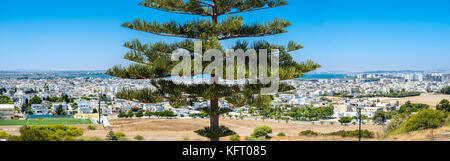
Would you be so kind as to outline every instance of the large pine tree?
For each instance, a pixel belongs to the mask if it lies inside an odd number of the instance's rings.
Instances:
[[[232,130],[224,126],[219,126],[219,115],[230,112],[230,109],[219,108],[219,99],[224,99],[236,106],[249,105],[260,108],[268,108],[268,103],[271,99],[271,95],[259,95],[261,88],[269,86],[257,81],[258,84],[231,85],[215,84],[182,84],[176,83],[169,79],[160,79],[171,76],[171,71],[178,62],[171,61],[171,53],[180,48],[188,50],[194,55],[194,40],[202,40],[202,50],[217,49],[224,51],[219,41],[236,38],[255,37],[260,37],[286,33],[285,28],[291,25],[289,21],[278,18],[258,24],[244,24],[242,17],[234,15],[241,13],[267,9],[287,5],[288,1],[280,0],[145,0],[138,5],[171,13],[197,15],[204,18],[183,23],[179,23],[175,21],[165,22],[148,22],[143,19],[136,19],[131,22],[123,23],[123,27],[162,36],[180,37],[186,39],[180,42],[170,43],[161,42],[144,44],[137,40],[133,40],[123,45],[131,50],[123,58],[135,62],[127,67],[115,66],[108,70],[106,74],[118,77],[132,79],[151,79],[151,84],[158,90],[144,89],[134,89],[124,88],[116,97],[148,103],[167,101],[176,108],[196,101],[200,98],[209,100],[209,107],[200,109],[210,116],[210,126],[194,132],[213,141],[218,141],[219,138],[235,134]],[[279,49],[279,76],[282,81],[304,76],[304,73],[314,70],[321,66],[309,60],[301,63],[295,62],[288,52],[299,50],[302,46],[291,41],[287,46],[275,45],[263,40],[250,43],[238,40],[232,49],[255,49],[259,53],[259,49]],[[293,90],[291,86],[281,83],[279,91]],[[250,71],[245,71],[247,77]],[[207,64],[203,64],[203,70]],[[214,72],[211,77],[215,78]],[[192,70],[196,74],[201,74]]]

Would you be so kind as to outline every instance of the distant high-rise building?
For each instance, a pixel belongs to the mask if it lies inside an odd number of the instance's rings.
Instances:
[[[443,74],[442,77],[442,81],[450,81],[450,74]]]

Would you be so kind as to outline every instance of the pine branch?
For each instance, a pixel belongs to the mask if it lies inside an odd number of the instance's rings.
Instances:
[[[226,15],[242,13],[247,12],[255,11],[273,8],[288,5],[288,2],[283,0],[236,0],[233,2],[223,3],[221,7],[225,8],[220,12],[220,15]],[[237,11],[230,11],[234,9]]]
[[[243,25],[238,28],[234,30],[229,30],[223,33],[220,34],[218,38],[220,40],[225,40],[234,38],[253,37],[259,37],[273,35],[279,34],[288,32],[284,29],[292,24],[292,23],[288,21],[278,18],[275,19],[271,21],[267,21],[263,24]]]
[[[139,5],[150,8],[154,9],[171,13],[184,14],[196,15],[205,16],[211,16],[204,7],[210,7],[211,5],[207,3],[205,3],[200,0],[189,0],[186,4],[184,0],[144,0],[144,1],[139,4]]]
[[[209,29],[203,26],[209,27],[212,25],[206,20],[198,20],[181,24],[179,24],[173,21],[162,23],[155,21],[149,23],[144,20],[136,19],[134,21],[122,24],[122,27],[125,27],[131,29],[145,32],[157,35],[164,36],[178,37],[199,39],[202,38],[202,34],[207,33],[212,33],[205,30]]]

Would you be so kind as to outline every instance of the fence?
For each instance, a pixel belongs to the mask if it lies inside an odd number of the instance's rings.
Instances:
[[[73,118],[73,116],[71,115],[25,115],[25,118]]]

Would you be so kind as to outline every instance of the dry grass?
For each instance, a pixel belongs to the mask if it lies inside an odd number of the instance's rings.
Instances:
[[[109,120],[112,126],[105,128],[98,126],[96,130],[91,130],[87,129],[87,125],[73,125],[75,126],[84,129],[84,133],[83,137],[98,137],[105,138],[109,130],[125,133],[128,139],[133,140],[134,136],[139,135],[144,136],[145,139],[151,141],[182,141],[186,139],[184,136],[189,136],[189,141],[206,141],[207,139],[196,134],[193,131],[209,125],[209,119],[128,119],[121,119],[119,120]],[[272,140],[281,141],[317,140],[354,140],[354,138],[326,137],[320,137],[314,138],[298,136],[298,132],[306,130],[311,130],[322,133],[327,133],[342,130],[355,130],[359,127],[355,125],[342,126],[337,124],[335,125],[322,125],[318,124],[314,125],[309,125],[280,122],[268,122],[249,120],[239,120],[221,119],[220,124],[228,127],[235,131],[243,138],[250,135],[255,127],[266,125],[272,127],[273,131],[272,135],[275,136]],[[19,131],[20,126],[0,126],[0,131],[6,131],[13,135],[19,135]],[[378,133],[382,132],[382,127],[374,125],[363,125],[363,128]],[[284,137],[278,137],[274,135],[283,132],[287,135]],[[222,140],[229,140],[229,138],[222,138]]]
[[[406,102],[407,101],[411,101],[411,103],[420,103],[430,105],[431,107],[435,107],[442,99],[445,99],[450,100],[450,95],[437,94],[429,93],[423,93],[419,96],[408,97],[402,98],[380,98],[380,101],[386,103],[388,103],[395,100],[400,102],[401,104]]]
[[[388,141],[450,141],[450,126],[446,126],[439,128],[435,129],[431,129],[416,131],[411,132],[402,134],[394,135],[389,136],[379,140]]]
[[[209,119],[168,119],[170,120],[162,119],[127,119],[125,120],[111,120],[110,122],[112,126],[105,129],[101,129],[93,131],[85,131],[84,136],[89,137],[97,136],[100,137],[104,137],[109,130],[124,132],[128,137],[133,137],[136,135],[142,135],[148,140],[156,140],[160,141],[171,140],[175,140],[180,141],[184,140],[183,136],[189,136],[189,140],[201,141],[202,140],[208,140],[192,132],[196,130],[209,125]],[[280,132],[284,132],[287,137],[275,137],[271,140],[353,140],[350,138],[345,138],[331,137],[328,139],[318,138],[316,139],[303,137],[299,137],[298,132],[306,130],[311,130],[323,133],[327,133],[342,130],[355,130],[359,127],[355,125],[341,126],[343,125],[309,125],[289,123],[288,124],[281,122],[280,123],[272,122],[255,121],[247,120],[239,120],[221,119],[220,123],[234,130],[243,138],[250,135],[255,127],[267,125],[273,128],[273,136]],[[363,125],[363,128],[378,133],[382,133],[382,127],[375,125]],[[229,140],[228,138],[224,138],[221,140]]]
[[[122,119],[120,120],[110,120],[112,127],[103,128],[97,125],[97,130],[91,130],[87,129],[87,125],[72,125],[83,129],[84,133],[83,137],[97,137],[104,138],[109,130],[124,132],[129,140],[134,140],[133,137],[139,134],[149,141],[184,141],[188,137],[188,141],[207,141],[207,139],[196,134],[193,131],[209,125],[209,119],[153,119]],[[342,126],[337,124],[333,125],[319,125],[321,124],[311,125],[299,124],[280,122],[267,122],[248,120],[239,120],[221,119],[220,123],[230,128],[235,131],[241,136],[241,140],[250,135],[255,127],[266,125],[272,127],[273,131],[272,136],[274,137],[269,141],[357,141],[357,138],[334,136],[318,136],[314,137],[298,136],[299,131],[310,130],[322,133],[328,133],[343,130],[357,130],[359,126],[355,125]],[[450,128],[448,126],[432,130],[425,130],[385,137],[383,137],[383,127],[376,125],[363,125],[363,129],[371,130],[376,134],[376,138],[362,140],[367,141],[419,141],[442,140],[450,141]],[[19,135],[19,130],[20,126],[0,126],[0,131],[5,131],[13,135]],[[283,132],[287,135],[283,137],[276,136],[279,132]],[[220,140],[230,140],[226,137]]]

